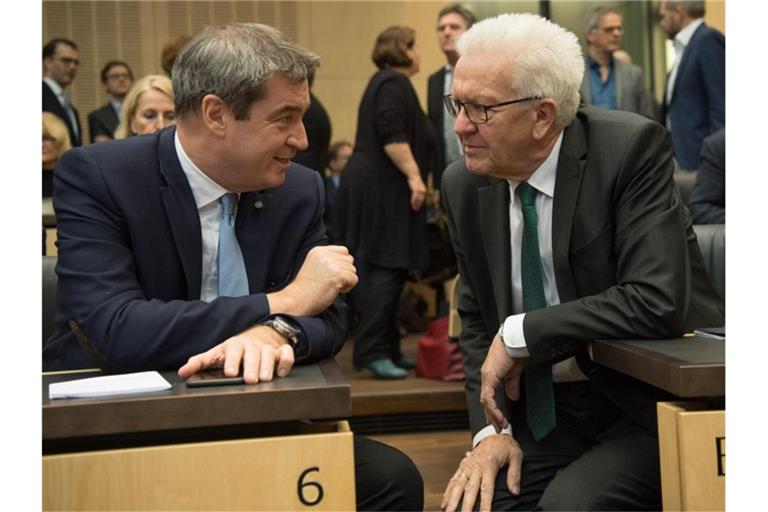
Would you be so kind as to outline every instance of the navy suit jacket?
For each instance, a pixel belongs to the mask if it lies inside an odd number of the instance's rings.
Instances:
[[[718,31],[702,24],[694,33],[684,53],[678,69],[671,98],[666,98],[666,88],[662,114],[662,124],[666,123],[667,115],[671,121],[671,132],[675,158],[680,169],[693,170],[699,167],[701,146],[704,138],[725,127],[725,36]]]
[[[59,282],[55,331],[42,350],[45,370],[93,366],[66,323],[75,320],[100,356],[114,368],[122,371],[176,369],[189,359],[270,316],[266,293],[281,289],[294,279],[311,247],[328,243],[322,219],[325,199],[320,174],[295,164],[288,169],[285,182],[278,188],[241,194],[235,228],[245,261],[251,295],[240,297],[221,297],[209,303],[200,301],[202,262],[201,225],[192,192],[178,160],[174,145],[175,126],[156,133],[77,148],[64,154],[55,171],[54,204],[57,213]],[[318,317],[294,317],[302,328],[304,340],[296,354],[297,362],[319,360],[338,352],[346,337],[346,308],[339,299]]]
[[[69,133],[71,145],[74,147],[82,145],[80,137],[76,135],[69,117],[59,102],[57,97],[48,85],[43,80],[42,85],[42,111],[52,113],[61,119],[67,127]],[[77,125],[77,132],[82,135],[82,130],[77,109],[72,105]]]

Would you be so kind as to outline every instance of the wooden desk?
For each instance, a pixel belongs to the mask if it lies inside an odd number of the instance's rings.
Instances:
[[[682,398],[725,396],[725,341],[696,336],[675,339],[648,340],[594,341],[593,346],[593,361],[670,392]]]
[[[712,401],[661,402],[657,404],[658,416],[660,462],[663,506],[664,510],[723,510],[725,505],[725,412],[720,404],[712,409]],[[596,362],[687,399],[716,397],[721,403],[725,393],[725,341],[697,336],[661,340],[597,341],[593,343],[593,358]]]
[[[334,359],[328,359],[316,365],[295,367],[287,378],[261,384],[190,388],[172,371],[162,374],[174,387],[165,391],[90,399],[48,400],[49,383],[100,375],[100,371],[56,373],[43,375],[43,509],[50,510],[295,510],[311,507],[315,510],[350,510],[355,508],[353,439],[346,421],[305,422],[347,417],[350,412],[350,388]]]
[[[174,386],[169,390],[158,392],[92,399],[76,399],[48,400],[48,387],[50,383],[100,375],[100,372],[51,374],[43,376],[42,428],[44,441],[112,434],[127,434],[168,430],[220,427],[235,425],[337,418],[347,418],[350,414],[350,387],[334,359],[327,359],[316,365],[294,367],[288,377],[256,385],[242,385],[190,388],[173,372],[162,372],[163,376]]]

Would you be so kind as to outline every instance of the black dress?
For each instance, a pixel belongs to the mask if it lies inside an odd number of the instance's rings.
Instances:
[[[437,139],[435,132],[422,110],[410,81],[404,74],[390,70],[381,70],[374,75],[367,86],[360,104],[354,152],[343,172],[336,202],[336,235],[350,250],[358,263],[360,282],[356,291],[362,295],[361,315],[353,352],[353,361],[356,367],[364,367],[377,360],[388,358],[397,364],[401,359],[399,330],[397,324],[397,307],[409,270],[423,269],[428,263],[426,206],[415,212],[410,207],[410,190],[406,178],[389,158],[383,149],[386,144],[403,142],[409,144],[425,184],[429,174],[435,170]]]
[[[354,252],[364,255],[366,261],[389,268],[414,269],[424,268],[428,262],[426,206],[415,212],[410,207],[410,190],[405,176],[386,155],[383,148],[388,143],[407,142],[410,146],[425,183],[428,175],[435,170],[437,154],[437,136],[423,111],[411,82],[404,74],[387,69],[377,71],[369,82],[360,104],[354,152],[343,173],[337,198],[336,232],[342,241]]]

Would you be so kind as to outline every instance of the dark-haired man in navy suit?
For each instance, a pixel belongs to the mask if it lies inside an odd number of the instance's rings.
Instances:
[[[62,119],[68,129],[72,146],[79,146],[81,142],[81,128],[78,111],[72,104],[65,91],[75,78],[79,64],[77,45],[72,40],[61,38],[54,38],[43,47],[43,67],[44,71],[42,87],[42,112],[48,111]]]
[[[66,369],[98,365],[120,371],[177,369],[183,379],[207,367],[222,367],[228,377],[241,373],[249,385],[287,375],[295,362],[312,362],[334,355],[346,339],[346,309],[338,297],[358,282],[352,258],[344,247],[328,245],[322,218],[324,198],[321,175],[290,161],[308,142],[301,118],[310,104],[306,76],[317,67],[318,56],[285,40],[275,28],[254,24],[230,24],[206,28],[188,43],[175,61],[173,72],[177,125],[153,134],[97,144],[67,152],[55,172],[54,203],[57,213],[59,258],[56,269],[59,279],[55,332],[42,351],[45,369]],[[355,436],[357,509],[420,510],[423,498],[419,473],[408,458],[390,447]],[[67,325],[70,320],[81,333],[81,346]]]
[[[706,137],[725,127],[725,38],[723,34],[705,24],[703,18],[705,11],[705,1],[661,1],[660,8],[660,25],[674,42],[676,54],[675,61],[667,79],[662,110],[662,121],[671,131],[675,158],[680,169],[695,170],[699,166],[702,140]]]

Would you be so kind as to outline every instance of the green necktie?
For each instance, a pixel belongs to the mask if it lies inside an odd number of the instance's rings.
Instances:
[[[526,182],[521,182],[515,191],[520,201],[523,217],[523,229],[521,259],[521,278],[523,290],[523,310],[526,312],[546,307],[546,302],[543,281],[543,270],[540,257],[537,227],[537,216],[535,205],[537,190]],[[528,424],[537,442],[555,428],[555,414],[551,365],[544,365],[533,362],[529,357],[524,373],[526,396],[526,412]]]

